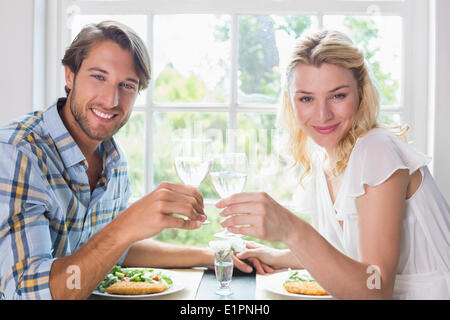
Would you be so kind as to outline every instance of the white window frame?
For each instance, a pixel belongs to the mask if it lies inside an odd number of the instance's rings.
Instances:
[[[45,89],[46,105],[53,104],[56,98],[64,95],[64,73],[60,63],[65,49],[70,43],[70,34],[66,25],[67,11],[70,6],[76,4],[82,14],[143,14],[147,15],[149,29],[147,39],[152,57],[153,41],[153,16],[157,14],[203,14],[207,13],[218,14],[228,14],[232,16],[231,42],[231,66],[237,65],[237,17],[241,14],[309,14],[318,16],[320,29],[325,14],[342,14],[369,15],[373,14],[402,16],[403,20],[402,70],[400,100],[399,106],[383,109],[383,113],[400,113],[405,122],[413,125],[408,137],[412,141],[415,148],[426,153],[428,136],[427,120],[428,112],[428,42],[428,1],[414,0],[380,0],[376,1],[360,0],[241,0],[234,1],[212,0],[130,0],[126,1],[110,0],[46,0],[47,29],[47,43]],[[237,68],[232,67],[229,104],[219,105],[198,106],[194,104],[180,105],[152,102],[152,96],[155,78],[151,80],[145,106],[135,106],[133,111],[145,113],[146,124],[145,143],[145,193],[153,189],[153,172],[152,157],[153,151],[151,126],[153,113],[159,111],[205,112],[229,112],[229,129],[237,129],[237,117],[240,112],[267,112],[276,113],[277,106],[245,106],[237,104],[237,80]]]

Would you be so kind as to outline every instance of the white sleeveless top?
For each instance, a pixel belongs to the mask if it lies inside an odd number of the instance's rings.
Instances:
[[[353,149],[334,204],[332,203],[323,169],[323,155],[313,157],[313,172],[304,188],[300,186],[294,196],[294,203],[299,212],[312,214],[312,226],[336,248],[351,258],[360,261],[358,215],[355,199],[365,193],[364,185],[376,186],[384,182],[398,169],[408,169],[411,174],[418,169],[422,172],[422,182],[413,196],[406,201],[406,210],[403,226],[400,253],[393,295],[393,299],[450,299],[450,208],[435,183],[427,167],[431,159],[413,149],[388,130],[379,127],[368,132],[365,136],[358,139]],[[339,220],[343,220],[343,228],[339,225]]]

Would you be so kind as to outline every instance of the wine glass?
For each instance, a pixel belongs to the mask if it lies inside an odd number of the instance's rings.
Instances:
[[[226,153],[214,156],[212,160],[210,172],[210,178],[213,186],[218,195],[222,198],[226,198],[236,193],[242,192],[245,186],[247,177],[248,167],[247,158],[245,153]],[[225,230],[213,235],[218,238],[240,237],[244,237],[244,235],[232,233],[227,230]]]
[[[208,174],[211,162],[208,152],[211,150],[211,140],[205,139],[181,139],[175,141],[173,152],[174,163],[177,174],[181,181],[186,185],[198,188],[204,180]],[[207,220],[202,223],[204,225],[211,223]]]

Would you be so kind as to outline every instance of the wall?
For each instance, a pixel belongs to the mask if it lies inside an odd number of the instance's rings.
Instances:
[[[432,133],[428,148],[429,154],[433,156],[434,160],[433,167],[433,174],[441,190],[449,203],[450,201],[450,143],[449,139],[450,107],[450,88],[449,84],[450,68],[450,38],[449,34],[450,30],[450,19],[447,17],[450,12],[450,1],[446,0],[433,0],[431,8],[431,16],[435,15],[435,20],[430,23],[435,28],[434,39],[431,39],[431,65],[430,105],[429,103],[430,113],[429,126]]]
[[[33,1],[27,0],[2,1],[0,3],[0,38],[2,42],[0,53],[0,68],[1,72],[0,83],[0,125],[7,121],[25,113],[32,111],[32,104],[33,62]]]

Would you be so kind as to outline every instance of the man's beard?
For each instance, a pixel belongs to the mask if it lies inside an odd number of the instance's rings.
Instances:
[[[90,139],[100,141],[104,141],[111,138],[121,127],[125,125],[129,118],[131,114],[131,112],[120,122],[117,123],[117,125],[107,132],[95,132],[91,127],[86,113],[89,112],[90,107],[94,106],[96,104],[87,105],[88,108],[84,108],[79,104],[77,102],[75,98],[76,93],[75,90],[75,81],[69,103],[70,110],[75,120],[83,131]],[[116,116],[120,116],[120,114]]]

